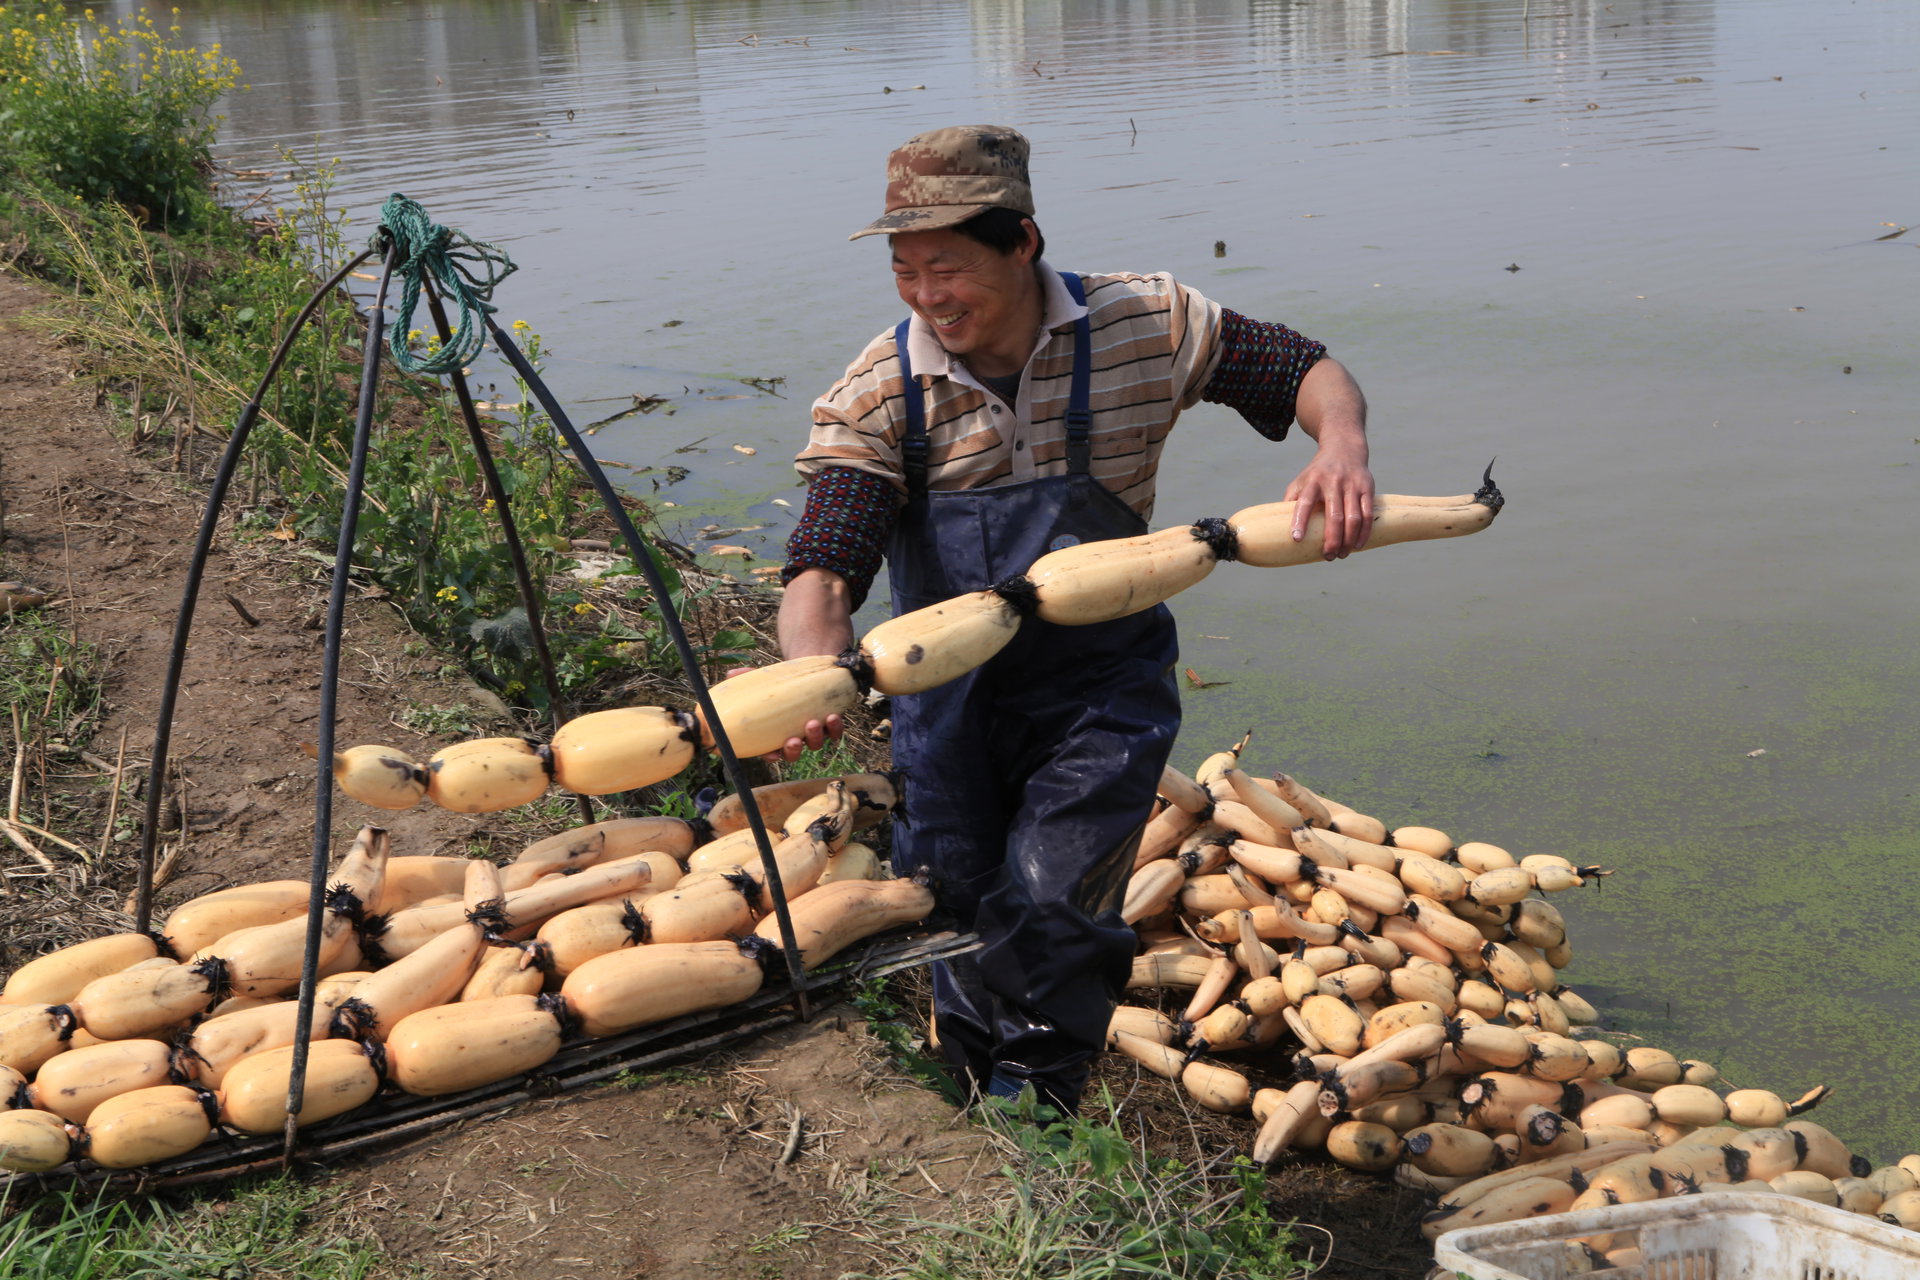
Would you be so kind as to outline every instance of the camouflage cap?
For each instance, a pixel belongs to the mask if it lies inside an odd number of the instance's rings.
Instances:
[[[1003,126],[980,125],[943,128],[915,136],[889,155],[885,214],[848,238],[951,227],[992,207],[1006,208],[1031,217],[1034,207],[1028,173],[1029,141],[1019,132]]]

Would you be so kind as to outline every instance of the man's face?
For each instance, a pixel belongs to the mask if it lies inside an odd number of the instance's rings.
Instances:
[[[1030,263],[1030,247],[1003,254],[949,229],[898,233],[891,237],[893,270],[900,299],[932,327],[945,350],[960,356],[980,350],[1022,348],[1032,342],[1031,319],[1024,308],[1036,286]]]

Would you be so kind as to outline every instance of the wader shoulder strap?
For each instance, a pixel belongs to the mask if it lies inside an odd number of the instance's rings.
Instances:
[[[903,385],[903,398],[907,422],[901,445],[903,476],[909,495],[918,495],[926,492],[929,445],[926,429],[924,397],[912,371],[908,351],[909,318],[901,321],[894,332]]]
[[[1074,475],[1087,475],[1090,467],[1090,389],[1091,355],[1090,322],[1085,314],[1075,322],[1075,345],[1069,403],[1066,416],[1067,432],[1068,473]],[[1082,281],[1076,273],[1061,272],[1060,276],[1073,300],[1084,307],[1085,299]]]

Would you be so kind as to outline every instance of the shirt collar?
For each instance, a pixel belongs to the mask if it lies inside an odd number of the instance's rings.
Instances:
[[[1043,311],[1042,332],[1037,339],[1029,360],[1045,346],[1051,333],[1076,322],[1089,313],[1085,304],[1075,302],[1058,273],[1042,258],[1034,263],[1043,287]],[[931,327],[917,312],[911,316],[908,335],[908,356],[915,376],[955,377],[955,367],[950,355],[940,344]],[[963,379],[971,385],[972,379]]]

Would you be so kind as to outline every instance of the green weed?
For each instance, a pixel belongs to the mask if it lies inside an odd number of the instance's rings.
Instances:
[[[684,821],[689,821],[698,816],[698,809],[694,797],[685,790],[676,788],[656,797],[647,808],[650,815],[679,818]]]
[[[785,780],[800,780],[816,778],[830,778],[863,771],[863,766],[841,740],[830,740],[817,750],[805,750],[798,759],[783,765],[781,772]]]
[[[380,1257],[361,1243],[312,1234],[308,1218],[325,1197],[324,1189],[277,1177],[228,1196],[198,1199],[176,1206],[67,1192],[16,1207],[0,1201],[0,1280],[206,1280],[230,1277],[252,1280],[358,1280],[371,1274]]]
[[[67,747],[82,745],[90,726],[100,709],[101,691],[97,675],[98,655],[88,646],[77,642],[56,618],[37,610],[0,614],[0,699],[18,716],[21,741],[56,742]]]
[[[803,1243],[811,1239],[814,1233],[813,1228],[807,1224],[795,1223],[782,1226],[749,1242],[746,1249],[752,1255],[763,1255],[782,1251],[798,1243]]]
[[[0,3],[0,158],[0,169],[36,178],[88,201],[117,203],[158,226],[175,227],[200,221],[213,206],[205,181],[217,119],[211,115],[212,105],[238,82],[239,66],[216,47],[206,50],[180,47],[178,25],[161,30],[145,13],[117,26],[96,20],[91,9],[74,19],[59,4]]]
[[[927,1054],[924,1037],[905,1017],[906,1011],[896,998],[893,983],[887,976],[864,979],[852,992],[850,1002],[866,1024],[868,1031],[879,1043],[895,1067],[922,1085],[937,1092],[950,1104],[958,1106],[966,1102],[966,1093],[944,1064]]]
[[[693,1084],[706,1083],[711,1077],[709,1072],[693,1067],[667,1067],[657,1070],[646,1070],[626,1069],[613,1076],[610,1082],[617,1087],[629,1090],[645,1090],[656,1086],[688,1083]]]
[[[454,706],[433,705],[411,700],[395,717],[402,726],[420,735],[437,738],[463,738],[475,735],[479,728],[473,708],[464,705]]]

